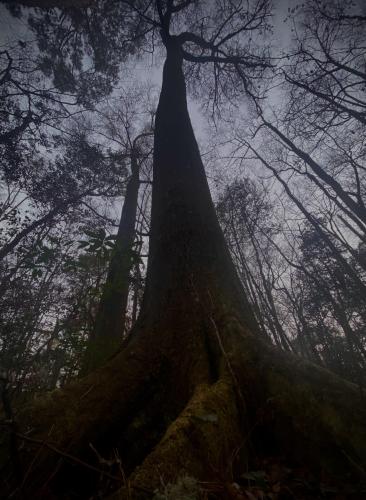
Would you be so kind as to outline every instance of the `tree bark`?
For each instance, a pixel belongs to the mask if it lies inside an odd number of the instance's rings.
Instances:
[[[361,468],[366,459],[365,405],[356,387],[320,368],[262,342],[233,265],[215,214],[198,148],[188,114],[180,48],[173,37],[169,37],[160,100],[156,116],[151,241],[146,290],[139,320],[123,349],[103,367],[61,391],[55,391],[22,409],[17,415],[23,447],[21,455],[26,473],[16,492],[28,498],[89,498],[100,486],[95,469],[102,467],[88,443],[103,457],[110,458],[117,449],[127,481],[113,479],[120,471],[118,463],[110,476],[109,490],[119,490],[115,498],[153,498],[154,490],[186,473],[204,481],[217,481],[218,471],[227,479],[233,470],[251,459],[251,453],[266,455],[280,454],[332,474],[345,474]],[[1,470],[5,486],[13,492],[15,480],[9,465]],[[6,464],[7,452],[2,449],[2,464]]]

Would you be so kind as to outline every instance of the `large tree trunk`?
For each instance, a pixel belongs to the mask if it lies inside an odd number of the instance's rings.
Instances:
[[[156,117],[150,257],[142,313],[126,346],[103,367],[62,391],[55,391],[24,408],[16,417],[24,444],[20,452],[23,470],[22,492],[25,498],[88,498],[97,491],[98,475],[89,466],[102,467],[88,443],[104,458],[110,458],[117,449],[127,481],[123,486],[109,476],[111,490],[120,489],[114,498],[152,498],[155,489],[187,473],[203,481],[216,480],[220,473],[227,480],[235,467],[251,462],[253,455],[281,455],[330,474],[358,473],[366,459],[365,404],[356,387],[332,374],[293,355],[281,352],[261,341],[250,309],[246,301],[217,220],[188,114],[180,48],[169,38],[162,90]],[[9,465],[2,473],[4,480],[14,488],[14,476]],[[75,461],[75,457],[87,463],[89,468]],[[118,476],[118,467],[112,471]]]

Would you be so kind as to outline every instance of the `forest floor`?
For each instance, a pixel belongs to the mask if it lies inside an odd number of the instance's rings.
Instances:
[[[289,464],[281,457],[269,457],[255,461],[255,469],[241,473],[230,482],[221,479],[219,472],[217,482],[200,482],[188,476],[183,477],[174,485],[163,485],[162,490],[154,496],[154,500],[265,500],[361,500],[366,499],[366,485],[354,484],[351,480],[347,483],[337,481],[337,478],[331,478],[323,474],[317,476],[304,466]]]

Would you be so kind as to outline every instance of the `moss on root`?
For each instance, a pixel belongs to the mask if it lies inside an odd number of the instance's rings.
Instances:
[[[158,491],[154,495],[153,500],[199,500],[201,497],[200,489],[198,481],[194,478],[190,476],[186,475],[187,476],[182,476],[177,479],[176,483],[169,483],[165,485]]]
[[[235,396],[231,382],[227,377],[223,377],[212,385],[203,384],[198,386],[192,398],[186,407],[174,422],[170,425],[161,441],[134,472],[131,478],[132,484],[154,489],[161,487],[161,481],[172,483],[176,482],[179,476],[193,475],[197,478],[204,479],[215,476],[220,471],[227,467],[232,457],[233,452],[241,441],[241,434]]]
[[[329,371],[293,355],[289,356],[285,353],[249,336],[242,335],[236,340],[235,350],[231,351],[232,365],[245,395],[253,419],[261,419],[258,415],[262,412],[265,416],[265,424],[258,423],[258,429],[271,434],[277,450],[286,453],[300,461],[311,462],[314,466],[334,475],[353,473],[364,476],[366,459],[366,402],[358,387],[342,379]]]

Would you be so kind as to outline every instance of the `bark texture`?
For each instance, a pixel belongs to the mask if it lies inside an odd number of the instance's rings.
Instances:
[[[55,391],[24,408],[17,416],[24,442],[21,457],[24,469],[23,482],[15,492],[28,498],[89,498],[98,491],[100,477],[90,467],[105,467],[89,444],[105,459],[112,459],[117,449],[123,469],[112,464],[104,481],[113,493],[110,498],[151,499],[155,490],[185,474],[207,481],[231,478],[234,469],[251,460],[252,455],[281,453],[320,472],[360,476],[366,459],[365,403],[357,388],[332,374],[293,355],[281,352],[260,340],[251,311],[245,299],[216,217],[199,152],[188,114],[180,48],[171,36],[167,41],[167,58],[164,69],[163,85],[156,117],[151,240],[147,284],[141,316],[126,346],[103,367],[62,391]],[[13,470],[8,465],[1,470],[7,490],[15,490]],[[3,464],[9,458],[4,447]]]

